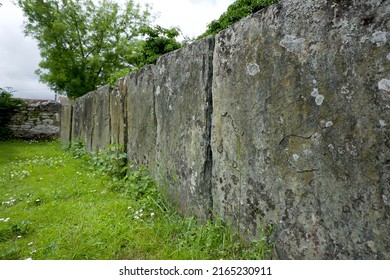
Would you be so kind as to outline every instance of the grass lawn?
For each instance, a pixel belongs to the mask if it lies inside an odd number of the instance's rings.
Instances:
[[[9,141],[0,143],[0,259],[44,259],[48,260],[101,259],[239,259],[267,258],[272,250],[264,238],[250,243],[245,242],[236,237],[220,223],[215,222],[202,225],[197,224],[194,218],[184,218],[164,206],[163,200],[149,198],[137,199],[126,191],[120,191],[113,187],[113,179],[102,175],[92,168],[88,160],[77,158],[63,149],[59,142],[41,142]]]

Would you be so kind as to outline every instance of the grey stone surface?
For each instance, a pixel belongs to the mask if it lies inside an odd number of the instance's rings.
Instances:
[[[85,143],[88,151],[92,151],[94,147],[92,138],[94,134],[95,125],[94,121],[96,113],[94,110],[95,107],[94,102],[96,92],[90,92],[83,96],[83,98],[76,99],[76,104],[74,112],[78,116],[79,120],[79,130],[76,138]],[[75,129],[75,134],[77,131]],[[75,121],[77,120],[75,117]]]
[[[94,99],[95,91],[86,94],[81,98],[76,99],[73,105],[72,128],[72,141],[80,141],[85,144],[88,151],[92,151],[92,138],[94,127],[94,111],[93,113]]]
[[[282,2],[259,12],[217,35],[214,57],[212,144],[213,156],[213,192],[214,210],[238,229],[244,235],[256,235],[260,226],[273,224],[278,259],[390,259],[390,222],[389,218],[390,176],[390,153],[389,136],[390,108],[387,81],[390,76],[389,49],[389,1],[304,1],[292,0]]]
[[[63,143],[65,144],[69,144],[71,140],[72,126],[72,119],[73,111],[72,113],[73,107],[70,105],[62,105],[61,108],[61,121],[60,134]]]
[[[214,41],[210,36],[186,47],[163,56],[159,59],[154,70],[155,80],[155,102],[157,125],[157,161],[159,165],[159,171],[169,189],[170,196],[177,205],[180,213],[194,214],[201,218],[205,218],[210,215],[211,197],[210,181],[211,167],[211,152],[209,143],[210,133],[210,116],[212,109],[211,91],[212,69],[212,60]]]
[[[118,87],[113,89],[110,93],[110,115],[111,137],[111,144],[122,146],[125,148],[127,142],[125,137],[127,120],[126,122],[126,103],[127,93],[125,88],[124,78],[120,80]]]
[[[57,102],[50,100],[28,100],[28,99],[18,106],[15,113],[11,119],[10,126],[13,131],[15,138],[39,140],[50,140],[60,137],[60,130],[61,122],[60,118],[61,112],[61,105]]]
[[[81,123],[82,121],[81,115],[84,110],[83,103],[84,98],[79,98],[75,100],[71,106],[72,106],[72,122],[71,127],[72,125],[71,132],[71,141],[76,141],[80,140],[81,142],[81,137],[83,129],[83,127]]]
[[[150,65],[143,68],[138,71],[127,76],[119,83],[124,85],[122,90],[126,92],[127,98],[125,106],[127,114],[126,117],[126,130],[127,152],[129,160],[135,164],[135,166],[141,165],[146,167],[153,171],[156,169],[156,141],[157,127],[155,111],[154,94],[154,81],[153,68],[155,67]]]
[[[105,86],[99,88],[93,95],[93,102],[91,118],[87,121],[92,121],[92,125],[91,138],[91,150],[102,150],[106,148],[111,142],[111,137],[110,104],[110,98],[111,86]]]
[[[120,80],[116,88],[105,87],[77,99],[73,106],[72,139],[80,139],[87,144],[88,150],[100,149],[112,143],[125,145],[129,160],[150,168],[158,182],[165,188],[181,214],[195,215],[201,218],[220,217],[246,237],[259,236],[259,228],[272,225],[274,231],[271,237],[276,245],[276,257],[283,259],[390,259],[390,64],[389,1],[374,0],[368,1],[286,0],[274,5],[243,20],[218,34],[215,40],[209,37],[161,57],[155,66],[148,66]],[[31,120],[22,124],[30,129],[35,120]],[[39,124],[51,124],[47,121]]]

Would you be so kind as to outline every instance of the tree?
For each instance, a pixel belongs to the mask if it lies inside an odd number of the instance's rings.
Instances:
[[[237,0],[229,6],[226,12],[221,15],[219,19],[211,22],[207,27],[207,31],[198,37],[202,38],[209,35],[216,35],[217,33],[243,18],[264,8],[269,6],[279,1],[280,0]]]
[[[131,72],[139,69],[148,64],[155,64],[158,58],[164,54],[173,51],[182,47],[182,44],[176,40],[176,37],[180,35],[180,30],[177,28],[173,28],[167,29],[157,25],[154,27],[145,25],[140,30],[141,39],[134,46],[133,52],[128,54],[126,58],[127,60],[133,66],[130,68],[125,68],[113,73],[109,79],[109,84],[114,85],[119,78],[125,76]]]
[[[27,20],[24,26],[25,34],[36,39],[40,50],[42,60],[39,64],[40,69],[36,71],[40,78],[41,82],[46,83],[55,93],[64,94],[71,98],[76,98],[106,83],[111,74],[124,68],[130,69],[135,67],[130,60],[138,44],[137,40],[141,28],[150,24],[151,16],[147,5],[143,11],[139,4],[135,4],[133,0],[128,0],[123,8],[110,0],[100,0],[98,4],[91,0],[17,0],[18,5],[22,8]]]
[[[136,64],[139,68],[145,65],[150,64],[154,64],[160,56],[164,54],[175,50],[181,48],[182,45],[175,39],[180,34],[177,28],[166,29],[159,26],[152,27],[150,26],[145,26],[141,29],[141,33],[145,38],[145,40],[141,41],[140,52],[136,54],[133,58]]]
[[[12,89],[7,88],[7,89],[0,88],[0,141],[7,140],[13,137],[13,133],[12,131],[8,126],[17,105],[22,103],[21,99],[12,98]]]

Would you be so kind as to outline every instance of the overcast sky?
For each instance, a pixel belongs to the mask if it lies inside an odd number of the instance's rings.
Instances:
[[[36,99],[54,99],[54,93],[50,91],[46,85],[39,82],[39,77],[33,73],[38,67],[40,57],[36,42],[32,39],[24,36],[22,25],[24,20],[23,13],[19,8],[12,4],[11,0],[0,0],[3,5],[0,8],[0,88],[11,87],[17,92],[12,93],[16,97]],[[220,16],[234,0],[134,0],[140,4],[149,3],[153,6],[153,12],[159,16],[154,23],[166,28],[175,27],[179,27],[185,36],[192,37],[196,37],[204,32],[208,23]],[[116,0],[120,3],[124,0]]]

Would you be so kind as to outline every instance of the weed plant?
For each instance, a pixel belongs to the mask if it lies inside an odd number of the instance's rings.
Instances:
[[[82,144],[74,143],[68,151],[62,150],[60,142],[36,142],[10,141],[0,143],[0,259],[64,259],[68,260],[93,259],[257,259],[271,258],[272,246],[268,241],[267,233],[261,238],[248,243],[236,236],[219,221],[210,221],[201,225],[192,217],[182,218],[166,202],[147,169],[137,168],[127,163],[123,149],[114,146],[97,154],[88,154]]]

